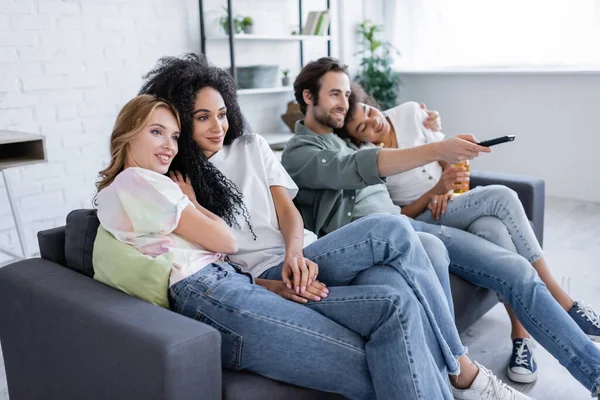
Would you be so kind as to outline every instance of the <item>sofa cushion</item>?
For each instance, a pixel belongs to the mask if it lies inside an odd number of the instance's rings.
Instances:
[[[65,233],[65,252],[66,266],[71,269],[93,278],[94,271],[92,262],[93,248],[98,228],[100,224],[96,214],[96,210],[88,209],[79,209],[69,213],[66,220]]]

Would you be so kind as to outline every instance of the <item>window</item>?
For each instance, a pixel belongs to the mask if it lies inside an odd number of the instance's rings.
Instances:
[[[396,65],[404,69],[480,68],[498,67],[521,68],[588,68],[600,70],[600,0],[387,0],[385,23],[387,37],[401,52]]]

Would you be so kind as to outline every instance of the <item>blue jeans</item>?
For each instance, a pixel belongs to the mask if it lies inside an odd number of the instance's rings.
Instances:
[[[320,390],[339,393],[351,399],[395,398],[418,399],[452,399],[447,377],[447,372],[456,373],[459,367],[455,356],[465,353],[449,312],[446,297],[419,239],[406,218],[398,216],[378,215],[363,218],[309,245],[304,254],[320,265],[319,278],[330,285],[327,299],[302,305],[284,299],[260,286],[251,284],[250,278],[239,273],[230,264],[212,264],[170,288],[171,307],[174,311],[209,324],[221,331],[223,367],[251,371],[273,379]],[[369,280],[387,278],[386,285],[367,284]],[[275,276],[282,270],[279,266],[268,271]]]
[[[508,304],[512,307],[520,321],[530,334],[568,370],[574,377],[595,395],[600,385],[600,351],[564,310],[552,296],[528,260],[520,255],[502,248],[482,238],[459,229],[412,220],[412,224],[416,231],[433,234],[444,242],[450,257],[450,272],[477,285],[493,290]]]
[[[427,210],[415,218],[426,223],[443,225],[467,231],[484,238],[510,251],[516,252],[532,263],[536,261],[542,257],[542,250],[516,192],[502,185],[491,185],[483,187],[478,187],[459,196],[448,202],[447,210],[438,221],[433,219],[431,211]]]

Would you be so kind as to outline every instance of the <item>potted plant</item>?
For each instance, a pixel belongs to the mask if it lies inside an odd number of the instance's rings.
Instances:
[[[223,7],[225,11],[225,15],[220,18],[219,22],[222,28],[226,34],[229,34],[228,13],[228,12],[227,8]],[[242,24],[242,18],[238,16],[236,16],[233,20],[234,29],[234,33],[237,34],[242,33],[243,29]]]
[[[254,22],[252,18],[248,16],[247,16],[242,19],[241,24],[243,30],[245,34],[250,34],[254,33]]]
[[[282,72],[283,75],[282,80],[282,86],[289,86],[290,84],[290,79],[289,74],[290,70],[288,69],[284,69]]]
[[[378,37],[382,30],[382,25],[376,25],[369,20],[365,20],[359,27],[358,32],[361,36],[361,41],[362,49],[356,53],[362,57],[361,59],[359,72],[354,80],[361,85],[369,95],[375,99],[383,110],[394,107],[396,104],[400,82],[399,74],[392,69],[393,61],[393,55],[400,54],[390,43],[379,40]]]

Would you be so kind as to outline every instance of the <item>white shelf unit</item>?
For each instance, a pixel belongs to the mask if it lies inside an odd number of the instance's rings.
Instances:
[[[265,94],[284,93],[288,93],[293,91],[293,86],[287,86],[285,87],[266,88],[244,89],[239,89],[237,92],[238,95],[248,95]]]
[[[267,141],[268,144],[273,148],[283,147],[285,144],[294,134],[290,133],[263,133],[265,134],[261,134]]]
[[[244,40],[267,41],[307,41],[314,40],[327,41],[331,40],[331,36],[315,35],[280,35],[258,34],[238,34],[233,36],[235,40]],[[207,37],[208,40],[228,40],[228,36],[225,35],[221,36],[217,36]]]
[[[204,29],[204,0],[199,0],[201,52],[206,55],[206,41],[227,41],[229,44],[230,64],[235,76],[236,65],[235,58],[235,43],[241,41],[290,42],[295,42],[299,43],[300,56],[300,66],[303,67],[304,63],[303,47],[305,42],[318,42],[327,44],[327,56],[331,55],[332,38],[330,28],[328,28],[327,35],[296,35],[286,34],[282,35],[274,34],[247,34],[243,33],[239,34],[227,34],[206,36]],[[290,86],[282,87],[243,89],[237,91],[238,96],[279,94],[292,93],[294,88]],[[285,144],[293,135],[292,133],[265,133],[261,135],[268,139],[267,140],[270,146],[275,150],[281,150]],[[304,24],[302,16],[303,0],[298,0],[298,22],[299,32],[301,32]],[[226,11],[229,16],[234,15],[232,4],[234,0],[227,0],[227,4]],[[326,0],[326,9],[331,10],[330,0]],[[233,22],[230,17],[229,23],[230,31],[233,29]]]

